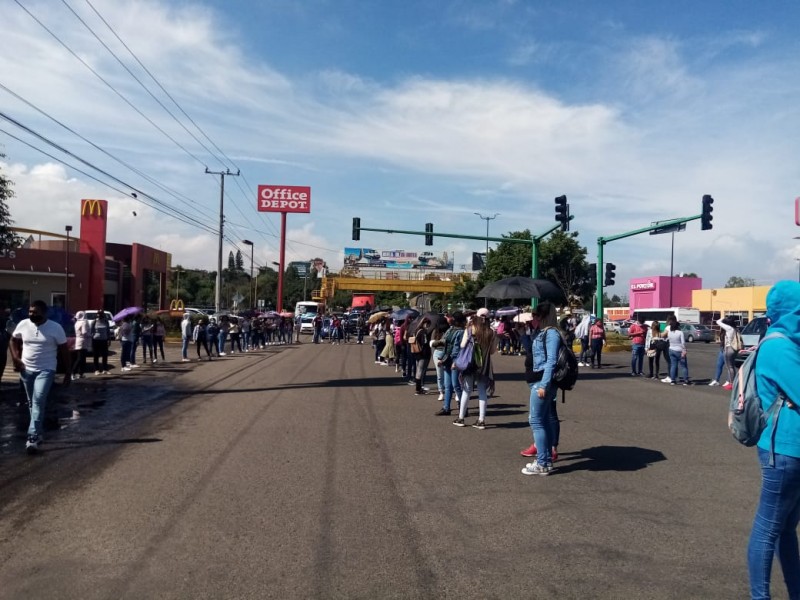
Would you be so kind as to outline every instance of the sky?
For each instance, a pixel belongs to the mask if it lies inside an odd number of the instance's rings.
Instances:
[[[422,231],[429,221],[437,232],[483,236],[489,216],[490,236],[528,229],[539,235],[554,226],[554,197],[565,194],[589,262],[596,261],[598,239],[645,227],[653,221],[699,215],[703,194],[714,196],[713,230],[701,232],[699,219],[675,236],[673,272],[698,273],[706,287],[722,287],[730,276],[749,277],[761,286],[800,275],[800,229],[795,223],[795,198],[800,195],[800,41],[796,34],[800,4],[791,2],[679,1],[664,3],[629,1],[417,0],[210,0],[203,2],[156,0],[2,0],[3,32],[0,41],[0,170],[15,183],[16,197],[8,203],[16,226],[62,233],[66,225],[79,226],[81,197],[109,200],[109,242],[146,244],[173,253],[173,265],[216,270],[220,180],[204,170],[242,172],[225,180],[225,255],[239,248],[249,264],[251,239],[256,266],[278,261],[280,216],[256,211],[256,189],[259,184],[311,186],[311,213],[287,215],[286,261],[323,257],[334,272],[342,265],[344,247],[450,252],[458,272],[486,242],[436,237],[431,249],[417,236],[362,231],[360,243],[351,241],[352,217],[360,217],[362,227]],[[670,274],[671,235],[643,235],[607,243],[603,257],[617,265],[617,285],[609,291],[625,295],[631,278]]]

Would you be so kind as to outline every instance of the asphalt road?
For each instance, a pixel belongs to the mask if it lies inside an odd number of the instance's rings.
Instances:
[[[727,393],[707,386],[716,356],[715,345],[693,344],[688,358],[695,387],[671,386],[629,375],[629,354],[607,354],[608,368],[584,371],[576,388],[558,408],[562,421],[560,457],[550,477],[526,477],[519,472],[526,460],[517,453],[532,441],[527,422],[528,393],[520,357],[496,357],[497,391],[490,404],[486,430],[453,427],[450,419],[432,416],[438,406],[435,395],[416,397],[391,368],[375,366],[370,345],[315,345],[307,343],[198,363],[160,363],[124,375],[85,379],[58,398],[61,430],[50,433],[41,456],[25,457],[18,427],[0,454],[0,598],[459,598],[537,599],[542,598],[741,598],[747,595],[745,549],[761,480],[754,451],[737,445],[725,428]],[[777,571],[774,586],[777,598],[786,597]]]

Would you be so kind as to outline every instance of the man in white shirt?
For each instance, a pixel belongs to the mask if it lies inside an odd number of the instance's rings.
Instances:
[[[20,322],[13,332],[10,348],[14,368],[19,371],[21,380],[26,392],[30,414],[30,424],[28,430],[26,448],[27,452],[32,454],[37,452],[43,435],[43,424],[48,394],[55,377],[59,353],[65,368],[63,386],[69,386],[71,379],[71,365],[65,332],[61,325],[56,322],[47,319],[47,306],[41,299],[33,302],[29,308],[29,318]]]

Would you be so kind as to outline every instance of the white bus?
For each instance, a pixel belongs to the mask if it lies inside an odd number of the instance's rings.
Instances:
[[[295,308],[295,319],[299,315],[301,319],[300,326],[301,333],[313,333],[313,320],[317,313],[324,313],[325,307],[322,303],[314,301],[301,301],[296,303]]]
[[[303,315],[307,313],[313,313],[315,314],[320,311],[320,303],[315,301],[300,301],[296,303],[295,310],[295,315]]]
[[[700,325],[700,313],[699,309],[686,307],[673,307],[671,308],[647,308],[637,309],[633,311],[633,319],[644,321],[647,325],[656,319],[663,326],[669,316],[674,315],[680,324],[689,324]]]

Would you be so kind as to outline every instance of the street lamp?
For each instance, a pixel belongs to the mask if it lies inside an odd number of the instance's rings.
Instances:
[[[66,248],[65,271],[65,288],[64,307],[65,311],[68,310],[69,302],[69,274],[70,238],[70,232],[73,230],[71,225],[65,225],[66,237]]]
[[[499,213],[495,213],[492,217],[484,216],[477,212],[473,213],[478,216],[482,219],[486,221],[486,251],[484,263],[484,269],[486,266],[486,262],[488,261],[489,243],[489,222],[499,216]],[[485,297],[485,307],[488,306],[488,297]]]
[[[255,308],[254,303],[253,280],[253,267],[254,247],[254,243],[251,241],[246,239],[241,242],[251,247],[251,263],[250,276],[251,280],[250,285],[250,305],[251,309]]]

